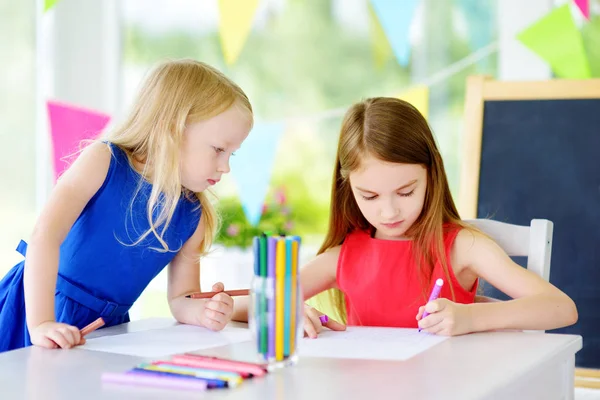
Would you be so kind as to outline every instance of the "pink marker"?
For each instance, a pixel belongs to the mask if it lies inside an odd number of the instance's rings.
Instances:
[[[328,323],[329,319],[327,315],[321,315],[319,318],[320,321],[323,325]]]
[[[183,363],[190,366],[215,370],[219,370],[231,372],[235,372],[241,374],[251,374],[254,376],[262,376],[267,373],[266,366],[259,364],[226,359],[222,359],[215,357],[187,353],[185,354],[174,355],[172,358],[172,362]]]
[[[444,283],[442,279],[437,279],[435,283],[434,287],[428,301],[428,303],[433,301],[437,299],[438,298],[442,288],[443,284]],[[426,311],[425,310],[421,318],[422,320],[430,314]],[[419,332],[423,329],[419,328]]]

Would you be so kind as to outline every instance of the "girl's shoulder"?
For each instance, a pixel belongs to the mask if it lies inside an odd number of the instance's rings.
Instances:
[[[493,240],[483,233],[472,227],[468,226],[466,227],[457,227],[455,231],[455,238],[452,243],[450,250],[450,254],[454,270],[460,272],[461,270],[470,268],[474,262],[493,249],[499,248]]]

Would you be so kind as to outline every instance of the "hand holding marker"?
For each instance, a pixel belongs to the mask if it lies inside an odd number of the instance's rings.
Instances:
[[[437,279],[431,294],[429,298],[428,303],[433,301],[437,299],[438,298],[442,288],[443,284],[444,283],[442,279]],[[425,310],[421,318],[422,320],[430,314]],[[419,328],[418,331],[421,332],[423,328]]]

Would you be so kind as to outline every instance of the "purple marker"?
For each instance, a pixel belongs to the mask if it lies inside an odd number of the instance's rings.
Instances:
[[[319,319],[323,325],[327,323],[328,323],[329,319],[327,315],[321,315],[319,318]]]
[[[193,380],[186,378],[159,376],[148,376],[148,375],[131,372],[123,373],[116,373],[106,372],[102,374],[102,381],[108,383],[132,385],[143,386],[151,386],[172,389],[178,389],[202,391],[207,389],[207,382],[200,380]]]
[[[434,287],[428,301],[428,303],[433,301],[437,299],[438,298],[442,288],[443,284],[444,283],[442,279],[437,279],[435,283]],[[421,318],[422,320],[430,314],[426,311],[425,310]],[[419,328],[419,332],[423,329]]]

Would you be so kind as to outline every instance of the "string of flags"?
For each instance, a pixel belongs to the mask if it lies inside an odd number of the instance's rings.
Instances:
[[[573,5],[585,19],[589,20],[589,0],[574,0],[554,9],[518,34],[517,38],[527,47],[547,62],[557,77],[576,79],[589,78],[591,74],[582,39],[571,9]],[[249,222],[254,226],[259,223],[265,198],[267,194],[278,144],[292,118],[288,120],[257,122],[244,145],[232,159],[232,173],[244,211]],[[375,63],[380,67],[394,57],[402,66],[408,65],[410,54],[409,31],[420,0],[369,0],[368,8]],[[56,179],[68,165],[65,157],[77,151],[81,140],[97,137],[110,121],[110,116],[96,111],[54,101],[47,101],[53,149],[53,165]],[[220,13],[219,30],[224,60],[230,65],[236,63],[247,39],[259,4],[259,0],[218,0]],[[432,80],[411,87],[396,96],[413,104],[428,119],[429,86],[439,80],[444,80],[468,66],[490,55],[488,48],[482,48],[473,53],[478,57],[468,57],[448,67]],[[491,33],[483,34],[480,26],[469,33],[473,37],[471,47],[479,48],[491,40]],[[466,10],[475,13],[486,12],[481,7],[477,8],[478,0],[461,0],[459,4]],[[315,119],[338,117],[346,110],[338,109],[320,112]],[[59,0],[45,0],[45,11],[52,9]],[[496,50],[495,44],[487,44],[492,51]]]
[[[584,79],[591,76],[589,64],[580,32],[575,21],[571,8],[577,8],[586,21],[590,19],[590,7],[589,0],[572,0],[552,10],[546,15],[518,34],[517,38],[529,49],[547,62],[558,78]],[[411,46],[409,34],[420,0],[366,0],[368,9],[370,30],[374,61],[379,68],[393,57],[404,68],[409,64]],[[238,60],[250,33],[261,0],[217,0],[219,12],[219,36],[224,60],[227,65],[234,65]],[[458,6],[469,20],[468,29],[469,41],[473,50],[479,49],[493,39],[489,21],[491,17],[489,7],[482,6],[481,0],[458,0]],[[44,0],[44,12],[51,10],[61,0]]]

